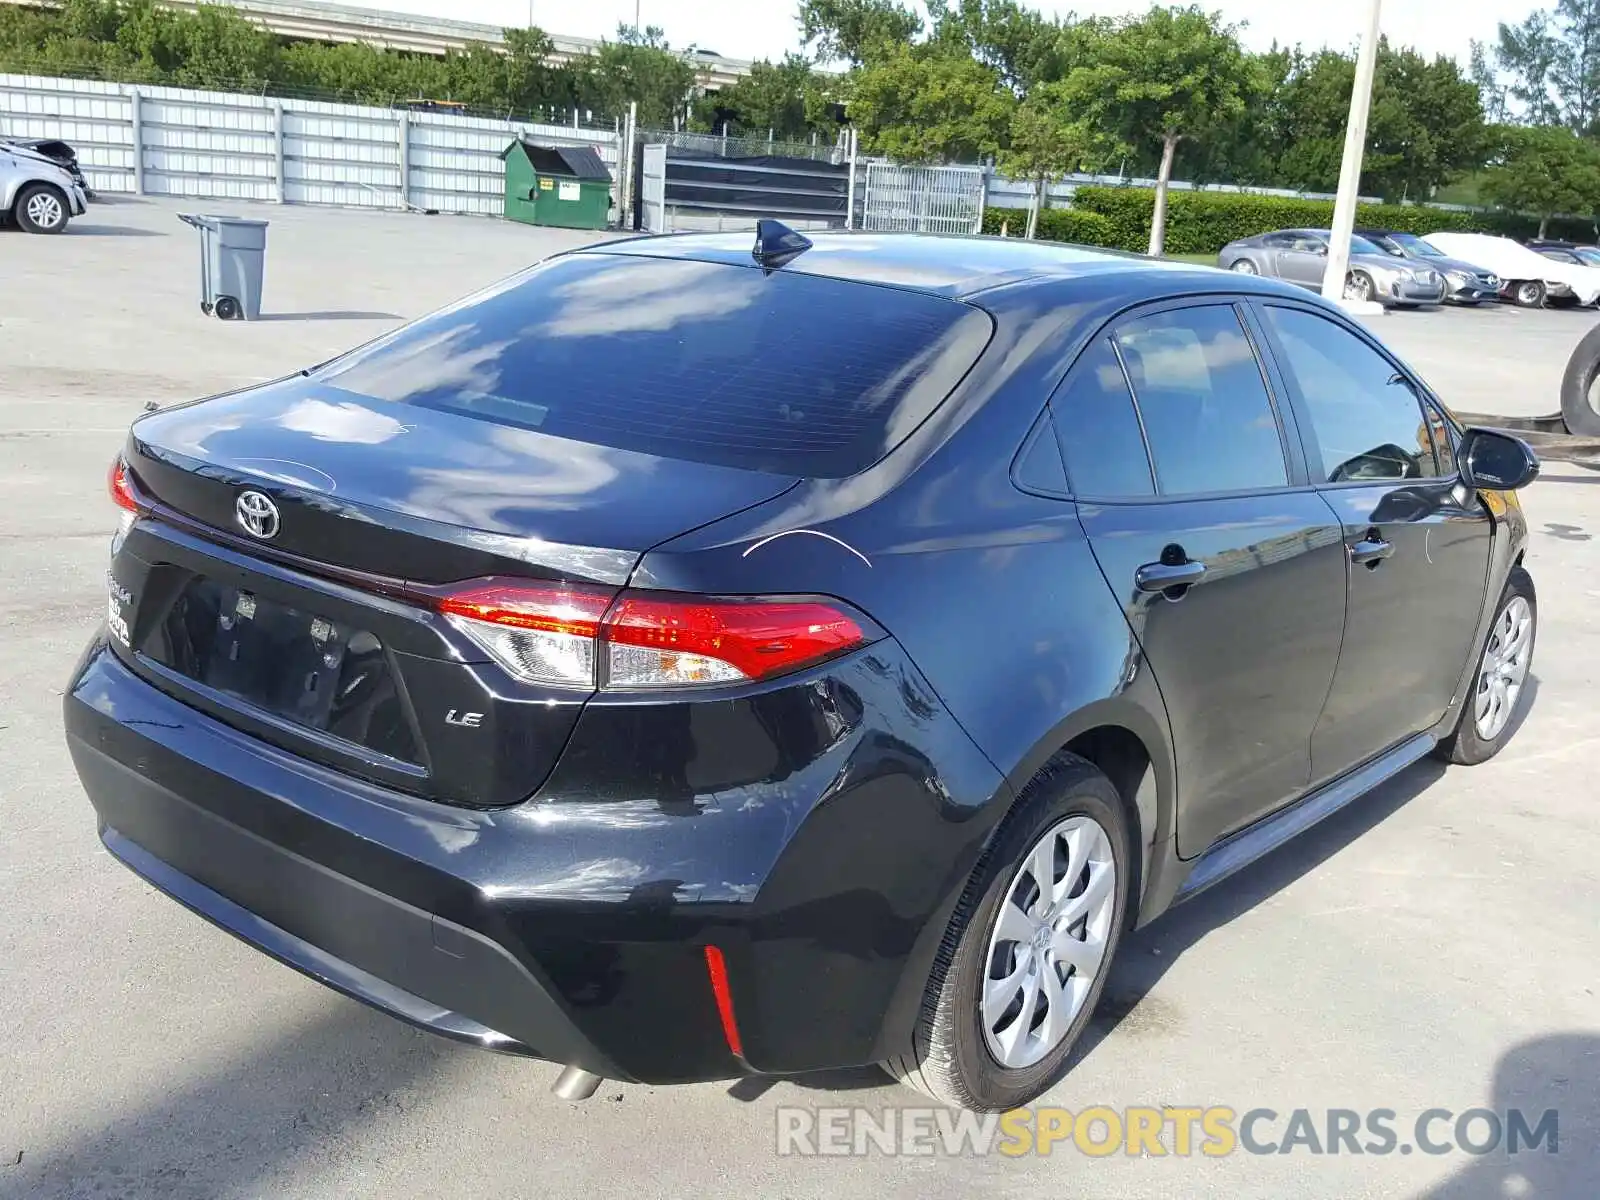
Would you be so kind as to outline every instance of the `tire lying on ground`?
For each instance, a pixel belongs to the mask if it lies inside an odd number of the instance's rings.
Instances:
[[[1561,389],[1561,411],[1568,431],[1573,434],[1588,436],[1600,436],[1600,325],[1596,325],[1579,343],[1569,360]]]

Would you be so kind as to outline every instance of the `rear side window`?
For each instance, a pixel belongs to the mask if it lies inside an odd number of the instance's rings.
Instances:
[[[1144,441],[1125,373],[1109,340],[1101,339],[1087,349],[1076,364],[1070,378],[1051,403],[1072,488],[1078,496],[1110,499],[1151,497],[1155,491]]]
[[[593,253],[556,259],[336,361],[317,376],[336,387],[389,401],[445,410],[493,423],[540,430],[567,439],[674,458],[804,477],[841,477],[859,472],[894,448],[937,408],[983,351],[993,329],[988,314],[954,301],[906,291],[784,272],[675,259]]]
[[[1164,311],[1125,323],[1114,335],[1136,397],[1161,494],[1176,495],[1254,490],[1287,486],[1288,479],[1282,442],[1275,414],[1254,350],[1232,305],[1212,305]]]

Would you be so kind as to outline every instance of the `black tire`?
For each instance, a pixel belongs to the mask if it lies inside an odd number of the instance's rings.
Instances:
[[[946,931],[924,996],[921,1013],[909,1051],[883,1064],[894,1077],[947,1105],[979,1111],[1006,1111],[1036,1099],[1064,1076],[1071,1053],[1098,1004],[1125,925],[1132,872],[1127,825],[1120,797],[1106,776],[1084,759],[1063,753],[1028,785],[976,868]],[[1056,824],[1074,815],[1092,818],[1106,832],[1115,868],[1113,909],[1098,973],[1063,1039],[1036,1063],[1016,1069],[1004,1068],[990,1052],[980,1023],[978,1001],[987,972],[990,934],[1026,855]]]
[[[1579,343],[1569,360],[1561,388],[1561,411],[1569,433],[1586,436],[1600,436],[1600,325],[1596,325]]]
[[[215,314],[220,320],[229,321],[240,319],[242,312],[241,306],[235,298],[228,296],[217,297],[214,309]]]
[[[34,183],[24,186],[17,195],[13,210],[15,220],[22,229],[32,234],[55,235],[64,231],[70,219],[71,207],[65,193],[49,184]],[[45,220],[38,219],[33,211],[37,201],[54,200],[53,216]]]
[[[1519,566],[1512,571],[1495,611],[1495,619],[1474,663],[1474,675],[1454,729],[1434,750],[1435,757],[1459,765],[1476,765],[1494,757],[1509,741],[1518,726],[1515,708],[1495,737],[1487,740],[1481,736],[1474,717],[1477,694],[1482,682],[1482,666],[1501,616],[1515,598],[1525,600],[1533,617],[1527,650],[1530,665],[1536,646],[1538,627],[1538,610],[1534,584],[1528,572]],[[1526,702],[1527,689],[1525,680],[1518,695],[1518,706]]]
[[[201,301],[200,306],[201,310],[204,315],[210,317],[213,313],[213,305],[208,301]]]
[[[1548,296],[1547,284],[1539,280],[1524,280],[1515,282],[1512,286],[1512,297],[1515,304],[1523,308],[1535,309],[1544,307]]]

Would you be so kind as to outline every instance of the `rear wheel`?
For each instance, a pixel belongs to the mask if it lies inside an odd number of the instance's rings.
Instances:
[[[894,1076],[946,1104],[982,1111],[1002,1111],[1029,1103],[1064,1075],[1070,1053],[1093,1014],[1124,925],[1130,880],[1127,828],[1119,795],[1106,777],[1082,758],[1065,754],[1030,784],[973,875],[941,946],[910,1049],[885,1065]]]
[[[1526,308],[1541,308],[1545,303],[1548,291],[1544,282],[1539,280],[1526,280],[1515,283],[1513,291],[1513,297],[1516,305]]]
[[[14,211],[17,222],[26,231],[36,234],[58,234],[66,228],[70,214],[65,196],[57,189],[47,184],[30,184],[21,190],[16,201]]]
[[[1254,263],[1247,259],[1239,259],[1230,264],[1229,270],[1243,274],[1255,275],[1259,273]]]
[[[1529,675],[1537,631],[1537,600],[1531,576],[1519,566],[1510,576],[1483,648],[1471,692],[1462,707],[1456,728],[1437,748],[1436,755],[1450,762],[1465,765],[1479,764],[1498,754],[1514,732],[1515,718]]]
[[[222,296],[216,300],[214,310],[216,316],[221,320],[228,321],[239,319],[242,314],[240,304],[234,297]]]

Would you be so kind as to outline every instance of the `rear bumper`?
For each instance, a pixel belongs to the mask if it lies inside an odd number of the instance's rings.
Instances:
[[[595,756],[618,757],[619,738],[648,737],[649,705],[596,706],[539,798],[508,809],[468,810],[427,802],[333,773],[222,724],[148,685],[97,642],[87,652],[64,701],[69,748],[110,852],[155,886],[237,937],[334,988],[413,1024],[477,1046],[570,1064],[609,1078],[670,1082],[859,1065],[889,1057],[909,1036],[940,935],[999,809],[1000,780],[940,707],[930,710],[893,643],[828,667],[827,675],[777,693],[798,721],[797,699],[829,690],[854,702],[808,762],[790,753],[782,782],[682,792],[613,796]],[[706,968],[705,945],[723,950],[743,1053],[730,1051]],[[745,710],[730,701],[720,729],[749,754],[762,723],[738,724]],[[909,696],[915,721],[881,708]]]

